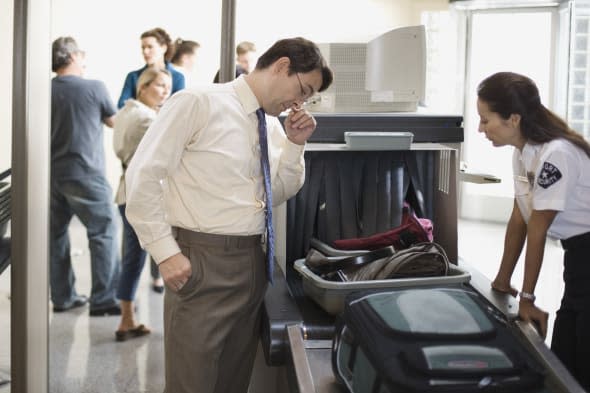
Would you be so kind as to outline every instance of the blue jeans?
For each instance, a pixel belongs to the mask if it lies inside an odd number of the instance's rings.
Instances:
[[[100,309],[117,305],[115,294],[120,269],[118,254],[117,227],[112,199],[112,191],[105,177],[99,174],[94,174],[84,178],[60,179],[51,178],[50,214],[50,275],[51,297],[54,306],[68,306],[74,301],[77,295],[75,287],[75,276],[71,263],[68,228],[74,213],[86,227],[90,254],[92,287],[90,297],[90,309]]]
[[[141,247],[137,235],[125,216],[125,205],[119,205],[119,210],[123,224],[122,268],[117,293],[117,297],[121,300],[132,301],[135,299],[135,295],[142,270],[144,266],[146,257],[146,253]]]

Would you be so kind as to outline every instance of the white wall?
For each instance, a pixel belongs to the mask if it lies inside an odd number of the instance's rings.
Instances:
[[[87,77],[104,80],[115,102],[119,95],[126,73],[143,65],[139,37],[142,32],[157,26],[164,28],[173,38],[180,37],[197,41],[201,44],[198,54],[198,61],[194,74],[189,76],[193,84],[209,83],[220,65],[221,0],[196,1],[170,0],[164,3],[152,0],[100,1],[52,0],[52,32],[53,38],[63,35],[73,35],[87,52]],[[424,3],[431,6],[434,1],[388,0],[301,0],[294,2],[271,0],[236,1],[236,42],[247,40],[255,42],[260,53],[282,37],[303,36],[317,42],[348,42],[366,41],[392,28],[419,23],[419,4]],[[112,185],[116,187],[119,174],[119,165],[112,151],[111,142],[112,131],[106,130],[105,149],[107,156],[107,173]],[[447,4],[445,0],[437,0],[433,3]]]
[[[167,30],[173,38],[180,37],[198,41],[201,45],[195,78],[199,82],[210,82],[219,65],[221,0],[196,1],[170,0],[166,2],[166,9],[162,9],[162,2],[151,0],[131,0],[121,1],[105,0],[101,2],[73,0],[52,0],[52,33],[54,38],[63,35],[73,35],[87,51],[88,59],[87,76],[103,79],[113,94],[118,96],[125,74],[130,70],[139,68],[143,62],[140,54],[139,37],[143,31],[159,26]],[[247,40],[255,42],[261,52],[280,38],[300,35],[318,42],[365,41],[392,28],[420,22],[421,3],[430,8],[448,4],[445,0],[303,0],[295,2],[272,0],[237,1],[236,20],[236,41]]]
[[[189,77],[193,84],[209,83],[220,65],[221,0],[194,1],[180,0],[169,0],[165,2],[150,0],[104,0],[99,2],[88,0],[52,0],[51,22],[53,39],[63,35],[73,35],[87,54],[87,68],[86,77],[104,81],[114,101],[118,99],[126,73],[143,66],[139,37],[141,33],[154,27],[161,27],[167,30],[173,39],[179,37],[197,41],[201,44],[195,73]],[[447,0],[301,0],[294,2],[275,0],[236,0],[236,41],[247,40],[256,42],[260,54],[278,39],[296,36],[303,36],[317,42],[353,42],[366,41],[392,28],[420,23],[420,12],[425,9],[445,9],[449,6]],[[9,154],[10,138],[10,91],[8,83],[11,79],[11,40],[12,12],[4,12],[12,8],[12,0],[0,0],[0,85],[0,169],[10,166]],[[106,128],[105,149],[107,156],[107,171],[110,182],[115,188],[118,181],[119,165],[112,151],[112,131]]]

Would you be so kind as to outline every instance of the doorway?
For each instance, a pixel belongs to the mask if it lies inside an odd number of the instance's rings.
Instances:
[[[491,74],[501,71],[512,71],[529,76],[537,83],[543,103],[550,108],[552,102],[555,47],[557,8],[553,7],[540,8],[478,10],[468,11],[467,18],[466,40],[467,44],[464,115],[465,140],[463,150],[463,161],[467,163],[469,172],[489,173],[501,179],[501,183],[487,184],[476,184],[466,183],[462,185],[460,212],[461,218],[489,221],[506,222],[512,209],[513,201],[513,188],[511,164],[513,147],[495,148],[478,130],[479,119],[476,106],[476,91],[478,83]]]

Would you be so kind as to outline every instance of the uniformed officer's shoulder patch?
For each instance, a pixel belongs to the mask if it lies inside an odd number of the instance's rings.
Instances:
[[[554,165],[549,162],[545,161],[542,166],[542,168],[537,181],[538,185],[546,189],[557,182],[563,177],[559,169]]]

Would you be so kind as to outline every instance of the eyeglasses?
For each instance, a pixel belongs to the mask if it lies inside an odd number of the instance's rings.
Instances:
[[[310,94],[306,93],[306,92],[301,81],[300,76],[299,78],[299,73],[295,73],[296,76],[300,86],[301,94],[301,98],[304,104],[305,104],[308,99],[313,95],[313,88]]]

